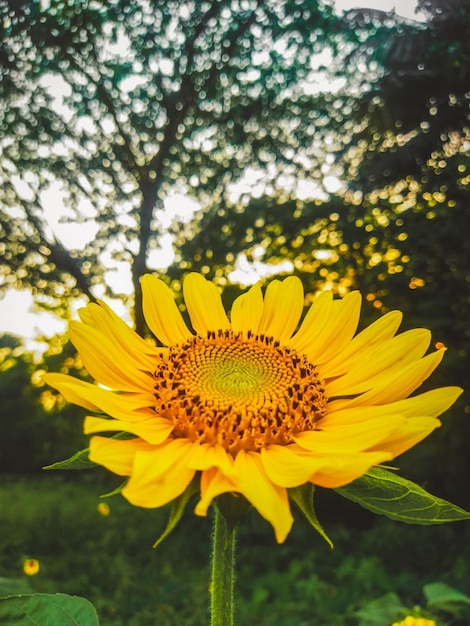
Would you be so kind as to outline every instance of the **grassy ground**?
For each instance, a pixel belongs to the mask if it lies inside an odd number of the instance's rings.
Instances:
[[[62,592],[86,597],[96,606],[102,626],[205,626],[207,622],[209,563],[211,520],[197,518],[188,512],[174,533],[155,551],[151,546],[166,524],[167,510],[142,510],[128,505],[120,495],[107,500],[111,513],[104,517],[98,510],[101,495],[114,487],[98,473],[60,475],[48,473],[39,477],[1,477],[0,486],[0,595],[4,595],[14,585],[40,592]],[[334,551],[308,527],[299,521],[285,544],[278,546],[268,525],[252,512],[245,517],[238,539],[238,623],[245,626],[357,626],[355,612],[368,602],[390,591],[396,592],[409,607],[423,602],[421,591],[424,584],[440,579],[468,593],[470,589],[470,524],[459,524],[435,527],[405,526],[370,516],[351,504],[327,495],[319,499],[319,514],[335,544]],[[37,575],[28,577],[23,573],[23,561],[28,558],[38,559],[41,568]]]

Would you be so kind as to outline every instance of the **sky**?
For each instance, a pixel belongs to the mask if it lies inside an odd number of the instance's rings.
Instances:
[[[410,19],[419,20],[425,19],[422,15],[417,15],[414,13],[416,5],[416,0],[336,0],[335,4],[338,9],[347,10],[360,7],[363,8],[374,8],[387,11],[394,9],[397,14]]]
[[[0,333],[6,332],[21,336],[25,338],[29,349],[39,353],[45,349],[47,343],[35,341],[40,334],[46,337],[65,331],[66,324],[50,313],[35,310],[31,295],[25,291],[20,292],[12,289],[0,301]],[[423,16],[415,15],[416,0],[336,0],[336,9],[344,11],[359,7],[366,8],[374,8],[388,11],[395,9],[396,13],[410,19],[423,20]],[[249,266],[247,260],[241,255],[239,261],[239,266],[231,279],[235,282],[239,281],[248,284],[256,281],[263,268],[261,257],[255,260],[256,267]],[[164,247],[154,253],[153,266],[163,268],[171,264],[174,256],[169,238],[163,238]],[[71,236],[76,246],[77,228],[66,224],[60,225],[58,218],[64,209],[58,207],[56,216],[51,215],[50,220],[56,229],[61,228],[61,239],[67,246],[67,238]],[[117,272],[110,272],[107,278],[112,282],[118,276]],[[168,214],[172,214],[176,205],[170,202],[167,208]],[[181,206],[181,198],[175,198],[176,202]],[[116,311],[124,315],[124,311]],[[187,211],[191,212],[190,206]]]

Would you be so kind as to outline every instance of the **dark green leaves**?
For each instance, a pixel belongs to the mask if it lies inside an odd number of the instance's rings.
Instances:
[[[22,595],[0,598],[0,623],[6,626],[98,626],[99,622],[96,612],[91,603],[83,598],[61,594],[33,594],[31,595]]]
[[[382,597],[374,600],[369,603],[363,608],[356,612],[356,615],[359,620],[359,626],[382,626],[385,624],[392,624],[398,616],[406,614],[406,608],[398,596],[394,592],[390,592]]]
[[[405,605],[396,593],[390,592],[385,595],[370,602],[355,613],[359,621],[357,626],[383,626],[401,620],[408,615],[417,617],[425,615],[436,620],[436,623],[443,624],[442,615],[446,616],[445,623],[454,623],[453,619],[449,621],[449,616],[458,620],[467,618],[470,614],[470,597],[448,585],[439,581],[427,584],[423,588],[423,593],[426,599],[425,609],[421,609],[419,605],[412,608]]]
[[[447,612],[453,615],[457,615],[464,612],[469,613],[470,601],[470,597],[442,582],[427,583],[423,588],[423,592],[427,600],[427,604],[428,608]]]
[[[456,506],[427,492],[418,485],[391,472],[380,468],[372,468],[365,475],[349,484],[335,490],[341,495],[359,504],[372,512],[384,515],[392,519],[408,523],[427,525],[470,519],[470,513]]]

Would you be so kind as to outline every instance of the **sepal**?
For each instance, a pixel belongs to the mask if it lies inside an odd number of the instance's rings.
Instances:
[[[89,447],[76,453],[71,457],[65,460],[56,462],[52,464],[43,467],[44,470],[79,470],[90,469],[98,466],[97,464],[89,460],[88,456],[89,454]]]
[[[194,494],[198,492],[199,486],[196,479],[193,479],[184,492],[179,496],[173,500],[170,511],[170,515],[166,526],[164,530],[153,545],[153,548],[158,547],[170,534],[178,524],[181,519],[187,505]]]
[[[298,487],[292,488],[288,490],[289,498],[299,509],[310,524],[325,540],[331,548],[333,548],[333,544],[320,523],[317,517],[314,507],[314,492],[315,488],[313,484],[309,483]]]

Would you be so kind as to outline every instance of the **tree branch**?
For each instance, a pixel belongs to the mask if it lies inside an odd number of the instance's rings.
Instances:
[[[35,214],[35,204],[19,197],[14,187],[10,182],[6,182],[5,187],[16,196],[17,202],[24,210],[28,223],[34,228],[40,239],[40,243],[49,250],[48,260],[55,264],[58,269],[69,274],[75,279],[77,288],[93,302],[95,298],[91,291],[91,286],[87,278],[83,273],[77,261],[72,258],[70,254],[62,244],[53,237],[52,241],[45,236],[43,225],[41,221]]]

